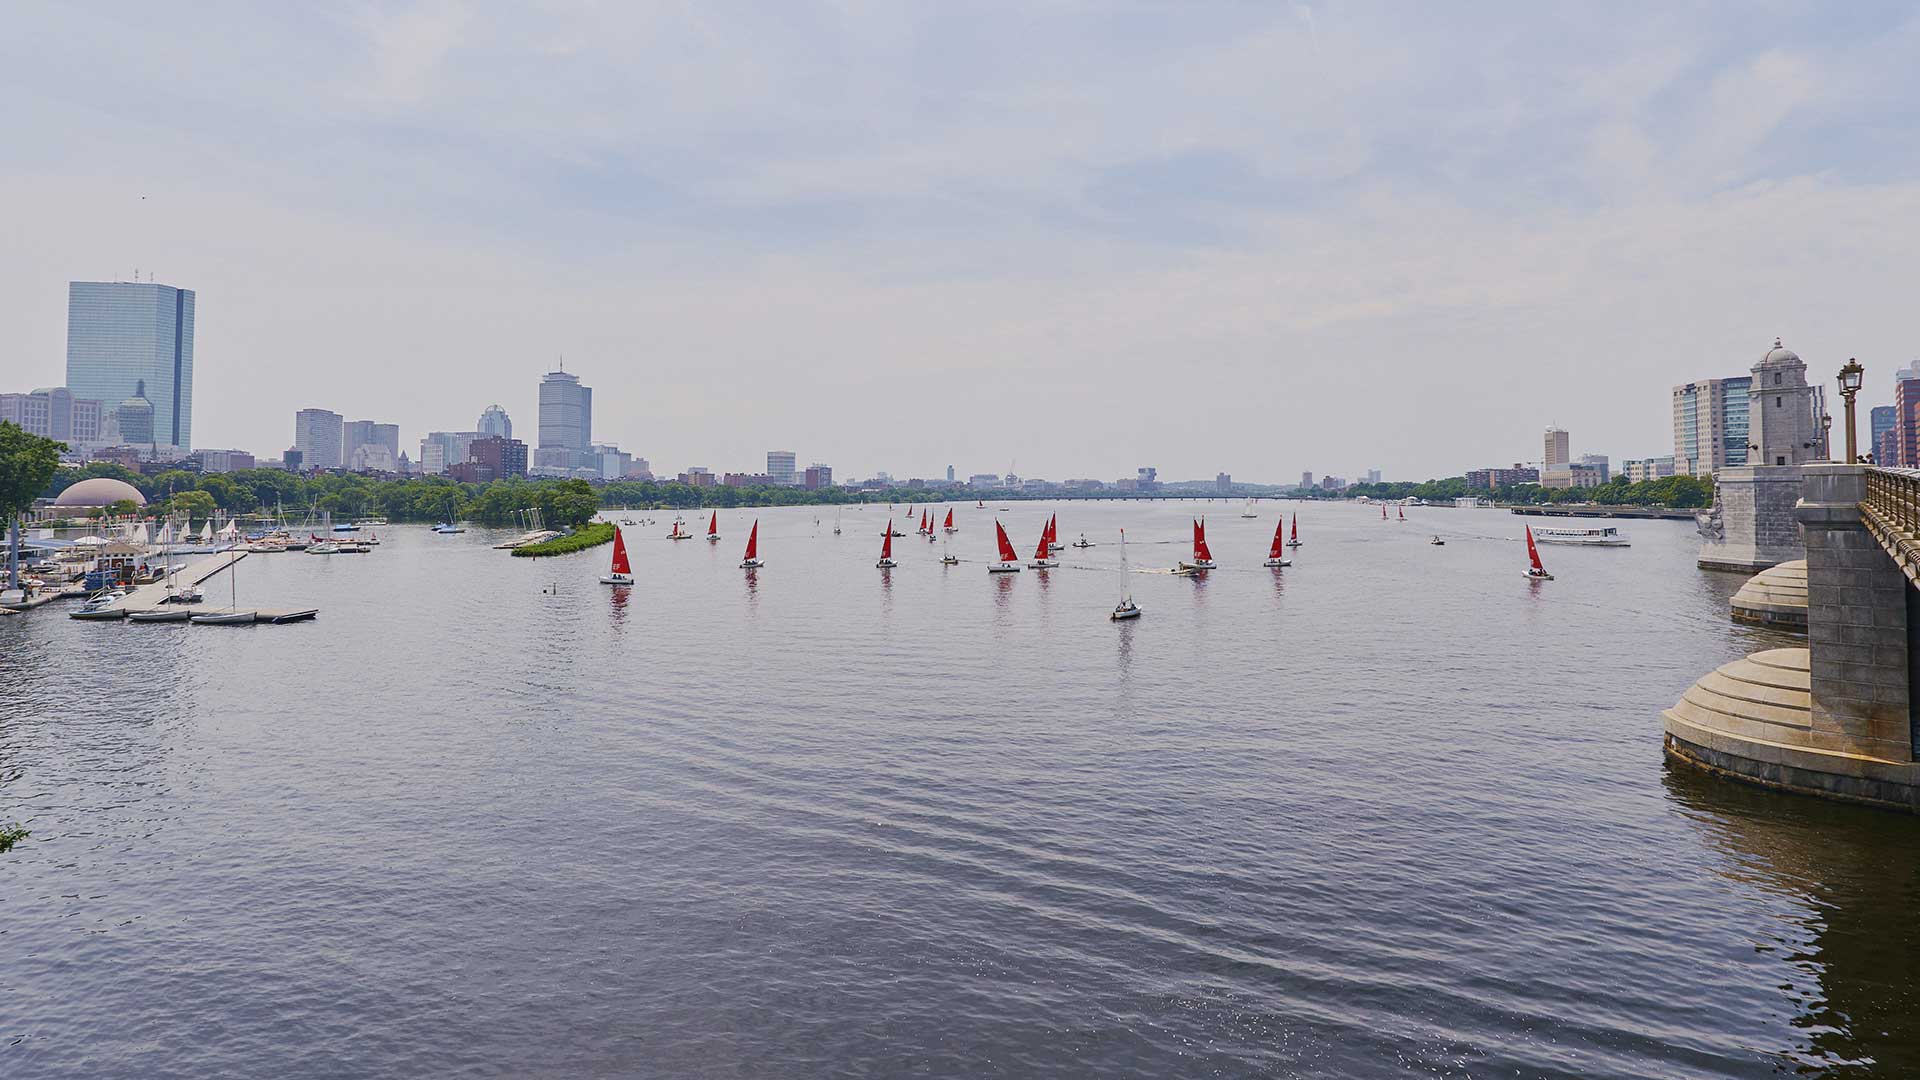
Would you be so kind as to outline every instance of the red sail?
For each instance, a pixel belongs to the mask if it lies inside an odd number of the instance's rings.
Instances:
[[[1000,562],[1018,562],[1018,557],[1003,526],[996,519],[996,530]]]
[[[1057,515],[1050,516],[1046,529],[1046,542],[1050,545],[1054,545],[1058,543],[1057,536]]]
[[[1386,520],[1388,516],[1385,505],[1383,504],[1381,505],[1382,515],[1382,519]]]
[[[1276,523],[1276,530],[1270,547],[1269,558],[1282,558],[1284,547],[1284,521]]]
[[[710,519],[708,536],[712,536],[717,535],[717,511],[714,511]]]
[[[1397,513],[1400,520],[1405,521],[1404,509],[1402,508],[1398,508]]]
[[[881,557],[883,560],[890,559],[891,555],[892,540],[894,529],[892,519],[889,519],[884,535]]]
[[[1050,530],[1044,525],[1034,558],[1038,560],[1045,560],[1049,555]]]
[[[744,560],[752,560],[757,558],[757,518],[752,527],[745,551]]]
[[[946,515],[944,526],[947,529],[954,529],[953,511],[952,508],[949,508]]]
[[[611,574],[630,574],[630,567],[622,533],[616,525],[616,529],[611,566]]]
[[[1297,512],[1295,512],[1292,519],[1290,539],[1297,540],[1298,531],[1297,526]]]
[[[1526,540],[1529,555],[1533,570],[1545,572],[1539,555],[1529,526],[1526,526]]]
[[[931,532],[930,515],[928,512],[923,510],[922,515],[922,520],[920,526],[920,532]]]
[[[1211,555],[1206,541],[1204,529],[1204,519],[1195,520],[1193,548],[1196,561],[1212,562]]]

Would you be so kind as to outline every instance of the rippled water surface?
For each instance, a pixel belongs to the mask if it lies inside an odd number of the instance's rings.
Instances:
[[[1782,640],[1730,625],[1724,604],[1739,579],[1697,572],[1690,524],[1632,522],[1630,550],[1543,549],[1557,582],[1524,581],[1518,519],[1492,511],[1417,509],[1404,526],[1363,507],[1306,505],[1294,567],[1261,569],[1273,509],[1248,522],[1224,504],[1016,504],[1002,516],[1025,554],[1047,510],[1101,546],[1064,552],[1062,569],[988,578],[992,512],[962,507],[954,568],[913,536],[899,542],[900,569],[875,570],[883,513],[799,508],[759,512],[764,570],[737,569],[748,513],[722,514],[722,544],[665,542],[666,524],[628,529],[637,586],[599,586],[608,549],[559,560],[509,560],[484,530],[450,537],[394,526],[370,556],[254,556],[237,569],[242,601],[323,609],[315,624],[246,629],[72,622],[56,608],[0,620],[0,816],[33,832],[0,866],[0,1075],[8,1076],[1246,1076],[1912,1076],[1920,1072],[1915,983],[1920,974],[1920,830],[1906,817],[1746,789],[1665,766],[1658,713],[1712,666]],[[1201,579],[1131,574],[1145,619],[1112,625],[1118,527],[1144,568],[1172,566],[1194,511],[1206,509],[1219,570]]]

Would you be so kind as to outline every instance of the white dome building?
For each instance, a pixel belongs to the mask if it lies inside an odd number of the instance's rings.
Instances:
[[[131,502],[136,506],[145,506],[147,501],[138,489],[122,480],[106,477],[94,477],[74,483],[61,492],[52,503],[55,507],[88,508],[105,507],[121,501]]]

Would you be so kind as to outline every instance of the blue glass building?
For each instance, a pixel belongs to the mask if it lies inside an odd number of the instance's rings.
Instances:
[[[144,397],[153,404],[153,443],[185,449],[191,447],[195,292],[155,283],[99,282],[69,282],[66,384],[76,397],[115,403],[137,396],[144,382]]]

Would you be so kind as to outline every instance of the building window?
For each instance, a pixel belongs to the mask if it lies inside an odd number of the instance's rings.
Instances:
[[[1785,456],[1776,456],[1776,465],[1783,466],[1787,464]]]
[[[1782,403],[1782,397],[1776,395],[1776,407],[1781,407]]]
[[[1774,382],[1776,385],[1780,385],[1782,380],[1782,373],[1776,372],[1774,375]]]

